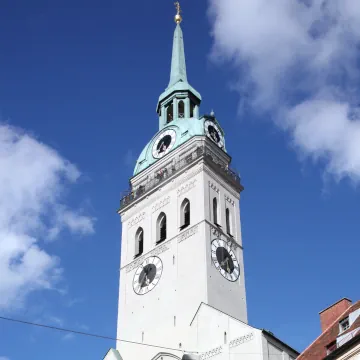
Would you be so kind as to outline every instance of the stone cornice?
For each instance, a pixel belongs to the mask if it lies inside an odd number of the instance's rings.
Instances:
[[[135,259],[129,263],[121,267],[120,270],[126,269],[126,272],[130,272],[142,263],[147,257],[152,256],[157,256],[168,250],[169,250],[169,246],[173,241],[177,240],[177,243],[181,243],[196,234],[199,230],[200,224],[204,223],[208,225],[212,234],[218,238],[225,238],[226,241],[231,243],[231,247],[234,248],[238,247],[243,250],[243,246],[238,243],[234,239],[223,232],[219,227],[215,226],[207,220],[203,220],[190,227],[185,230],[185,229],[175,236],[165,241],[146,253]],[[214,240],[211,237],[209,240],[210,241]]]

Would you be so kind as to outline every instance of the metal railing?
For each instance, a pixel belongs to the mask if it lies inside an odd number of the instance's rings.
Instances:
[[[360,334],[360,327],[357,328],[347,334],[338,341],[327,348],[327,355],[328,355],[349,341],[356,336]]]
[[[178,161],[170,164],[158,171],[144,183],[139,186],[135,189],[132,188],[122,194],[120,202],[120,209],[124,208],[143,195],[164,181],[190,164],[201,158],[205,158],[207,160],[212,162],[218,169],[222,173],[234,181],[240,186],[240,176],[236,172],[232,170],[204,146],[200,146],[194,151]]]

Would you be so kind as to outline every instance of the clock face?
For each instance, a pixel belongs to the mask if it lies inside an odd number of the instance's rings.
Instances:
[[[156,286],[159,281],[162,274],[163,268],[162,262],[160,258],[155,256],[151,256],[144,260],[144,261],[138,268],[135,273],[133,281],[133,288],[135,293],[139,295],[144,295],[150,291]]]
[[[224,144],[224,142],[222,134],[220,130],[216,124],[213,121],[207,120],[205,122],[205,131],[207,136],[213,141],[221,148],[223,148]]]
[[[154,158],[160,158],[167,154],[173,147],[175,143],[176,139],[176,133],[174,130],[170,129],[161,133],[156,140],[153,146],[152,154]]]
[[[240,269],[239,264],[233,251],[226,241],[218,239],[213,240],[211,245],[212,259],[215,266],[222,276],[228,280],[234,282],[239,278],[240,273]]]

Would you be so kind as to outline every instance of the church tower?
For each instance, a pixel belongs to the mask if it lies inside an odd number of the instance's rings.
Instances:
[[[110,348],[105,360],[179,360],[192,359],[239,360],[252,354],[254,360],[295,360],[297,352],[276,338],[272,333],[248,325],[242,241],[240,221],[240,195],[243,189],[240,178],[230,167],[231,157],[227,152],[224,132],[214,113],[200,116],[201,95],[190,85],[187,76],[180,7],[176,2],[177,12],[175,19],[176,25],[174,34],[169,84],[159,98],[156,110],[159,121],[159,129],[144,148],[137,160],[128,193],[121,199],[119,213],[122,223],[120,283],[116,350]]]
[[[121,200],[119,212],[122,223],[120,286],[118,314],[117,349],[115,359],[132,360],[205,359],[230,353],[237,340],[246,336],[246,342],[256,341],[261,344],[261,335],[257,338],[253,328],[247,324],[247,313],[240,211],[240,194],[243,189],[239,176],[230,169],[231,158],[226,149],[224,131],[214,114],[200,116],[201,95],[188,83],[179,3],[177,7],[169,84],[159,98],[156,110],[159,118],[159,129],[142,151],[136,163],[133,176],[130,180],[130,190]]]

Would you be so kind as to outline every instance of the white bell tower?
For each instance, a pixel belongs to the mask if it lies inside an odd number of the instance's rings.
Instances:
[[[118,343],[117,347],[125,360],[132,359],[140,360],[172,357],[181,358],[181,354],[190,350],[200,354],[199,339],[199,329],[194,322],[202,305],[206,305],[247,324],[247,315],[239,201],[242,188],[239,176],[228,167],[232,158],[226,153],[224,133],[213,113],[200,117],[198,111],[202,96],[187,82],[183,37],[180,25],[181,18],[178,10],[174,37],[170,84],[160,97],[157,109],[159,116],[159,130],[143,150],[137,162],[129,193],[122,198],[119,211],[122,223],[122,233],[118,330],[117,338],[127,341]],[[226,336],[226,329],[219,329],[220,339]]]
[[[105,360],[203,360],[207,359],[222,360],[295,360],[299,353],[274,336],[271,332],[255,328],[248,324],[245,285],[242,239],[240,220],[240,195],[243,189],[239,176],[230,169],[231,158],[226,150],[224,132],[212,111],[210,115],[199,116],[201,96],[189,83],[187,79],[183,35],[180,25],[181,21],[180,6],[176,3],[177,11],[172,53],[170,83],[160,96],[157,106],[159,129],[142,151],[137,161],[133,176],[130,180],[130,190],[122,197],[119,211],[122,229],[119,305],[116,349],[110,349]]]

